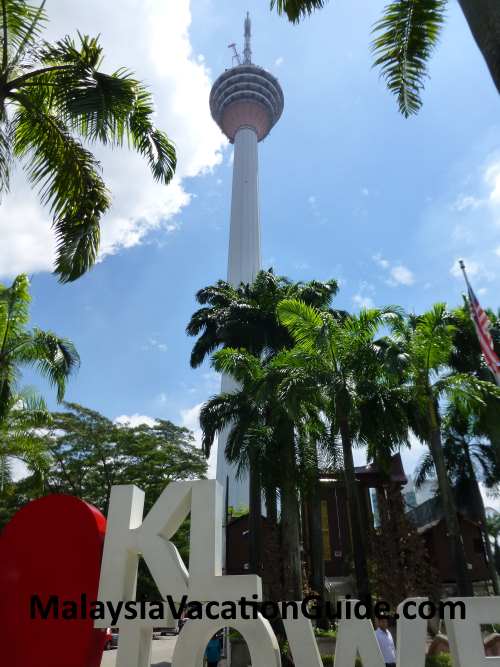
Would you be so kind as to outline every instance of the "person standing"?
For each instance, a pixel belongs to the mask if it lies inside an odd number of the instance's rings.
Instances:
[[[207,660],[207,667],[217,667],[219,663],[221,656],[221,650],[219,637],[215,636],[210,639],[205,651],[205,656]]]
[[[381,617],[377,619],[377,628],[375,633],[386,667],[396,667],[396,657],[394,640],[391,633],[388,628],[388,619],[385,617]]]

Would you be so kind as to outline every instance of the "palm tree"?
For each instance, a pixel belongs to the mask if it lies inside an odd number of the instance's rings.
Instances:
[[[279,302],[287,298],[297,298],[320,309],[327,309],[338,288],[336,280],[322,282],[315,281],[294,283],[284,277],[276,276],[271,269],[259,272],[252,284],[235,287],[224,281],[220,281],[199,291],[196,296],[201,308],[193,314],[187,328],[188,335],[198,337],[191,354],[191,367],[196,368],[217,349],[227,347],[247,350],[259,358],[270,359],[280,351],[293,346],[293,340],[286,328],[277,321],[276,308]],[[313,537],[316,543],[313,577],[318,585],[323,582],[321,548],[321,525],[313,521]],[[276,486],[271,475],[262,477],[268,517],[276,519]],[[258,504],[258,508],[250,505],[250,515],[254,531],[258,531],[257,517],[260,517],[260,496],[253,485],[252,499]],[[250,481],[257,485],[256,476],[250,471]],[[259,536],[255,533],[255,541],[259,541]],[[259,551],[255,545],[251,552]]]
[[[470,312],[468,304],[464,297],[464,305],[451,311],[452,322],[455,326],[454,343],[450,360],[450,366],[458,372],[469,373],[482,380],[494,383],[494,379],[485,362],[474,326],[470,316]],[[498,417],[500,406],[500,401],[495,395],[491,394],[483,397],[484,405],[479,407],[476,417],[478,421],[477,429],[486,436],[494,448],[500,464],[500,421]],[[492,326],[490,330],[497,354],[500,354],[500,318],[492,311],[488,309],[487,314]]]
[[[278,305],[278,316],[293,337],[296,345],[292,350],[281,353],[275,361],[289,371],[280,388],[283,398],[294,394],[294,385],[299,386],[304,382],[318,384],[323,393],[324,411],[334,433],[341,438],[346,493],[358,594],[364,599],[371,598],[366,553],[366,532],[363,527],[353,459],[354,443],[367,444],[372,455],[375,442],[389,443],[394,447],[407,443],[408,425],[402,405],[404,393],[392,380],[381,359],[374,337],[379,328],[397,315],[394,310],[362,310],[359,315],[350,315],[339,319],[332,314],[319,311],[297,300],[285,300]]]
[[[23,274],[15,279],[10,287],[0,286],[0,425],[6,420],[10,410],[17,405],[15,398],[18,392],[17,385],[22,366],[32,366],[57,389],[57,398],[60,402],[64,396],[67,380],[79,365],[79,356],[72,342],[53,333],[35,328],[31,330],[27,329],[30,302],[29,283],[27,276]]]
[[[460,406],[450,404],[443,419],[443,452],[448,472],[448,476],[453,485],[458,505],[470,507],[471,514],[479,523],[481,530],[494,591],[496,596],[500,594],[500,584],[488,535],[486,512],[478,480],[481,479],[488,489],[496,486],[500,480],[500,471],[496,452],[492,446],[479,431],[477,418],[462,410]],[[415,473],[415,482],[417,487],[435,474],[432,456],[428,453],[421,461]]]
[[[8,483],[12,481],[12,471],[11,466],[12,460],[21,461],[33,475],[41,492],[44,488],[45,478],[50,466],[50,457],[43,439],[39,434],[39,429],[47,427],[50,422],[50,415],[43,399],[29,388],[25,388],[18,394],[11,396],[6,418],[0,421],[0,494],[3,494]]]
[[[300,542],[300,520],[298,498],[299,477],[297,464],[300,457],[303,472],[308,460],[306,439],[302,438],[301,443],[304,447],[299,447],[299,438],[306,432],[310,433],[313,427],[318,429],[317,406],[312,394],[302,401],[298,410],[294,409],[281,399],[277,391],[278,383],[283,382],[283,370],[280,364],[276,367],[273,360],[264,361],[243,349],[224,348],[213,355],[213,365],[216,371],[228,374],[237,381],[239,389],[232,393],[222,393],[206,402],[200,413],[200,423],[203,433],[203,445],[207,456],[217,434],[229,426],[229,431],[225,453],[229,461],[238,464],[239,471],[250,470],[250,510],[250,535],[257,535],[256,525],[260,520],[260,481],[262,477],[280,488],[281,512],[281,537],[284,570],[283,574],[284,594],[287,599],[301,599],[302,593]],[[250,565],[253,571],[260,571],[261,546],[254,538],[250,545]]]
[[[186,330],[189,336],[198,336],[191,355],[191,367],[196,368],[219,347],[244,348],[257,356],[264,355],[269,358],[284,348],[293,346],[293,342],[286,328],[279,323],[276,316],[276,308],[279,302],[288,298],[297,298],[317,308],[328,308],[332,299],[338,291],[338,283],[334,280],[324,282],[312,281],[304,283],[295,283],[284,277],[275,275],[272,269],[258,273],[253,283],[236,287],[224,281],[219,281],[215,284],[201,289],[195,297],[202,307],[193,314]]]
[[[457,372],[450,368],[456,329],[444,303],[437,303],[432,309],[420,316],[393,323],[393,342],[399,353],[399,361],[402,366],[402,379],[412,395],[411,425],[418,438],[429,446],[437,477],[449,539],[451,562],[456,563],[457,584],[459,595],[472,595],[472,587],[468,573],[463,543],[454,499],[447,470],[442,441],[442,403],[454,403],[470,414],[485,405],[484,397],[491,395],[500,397],[500,390],[489,382],[482,381],[471,374]]]
[[[23,0],[0,0],[0,195],[8,191],[11,165],[14,158],[21,160],[30,183],[39,190],[42,203],[50,206],[57,242],[56,272],[62,282],[76,280],[94,264],[99,247],[101,218],[111,205],[110,195],[100,174],[100,165],[94,156],[80,141],[116,146],[127,145],[140,153],[148,162],[155,180],[168,184],[176,167],[175,149],[167,136],[152,124],[154,108],[150,92],[124,68],[108,75],[100,71],[103,55],[98,39],[79,34],[77,41],[67,36],[52,44],[43,41],[40,36],[46,24],[45,0],[37,8]]]
[[[427,64],[439,39],[441,28],[445,19],[447,0],[392,0],[386,6],[382,17],[374,26],[375,37],[372,47],[375,57],[374,66],[380,67],[381,75],[385,78],[388,88],[397,98],[400,112],[406,117],[418,112],[422,105],[421,94],[428,71]],[[496,0],[458,0],[468,25],[488,67],[496,87],[500,93],[500,6]],[[285,14],[291,22],[299,22],[302,18],[327,5],[327,0],[271,0],[271,9],[276,8],[279,14]]]

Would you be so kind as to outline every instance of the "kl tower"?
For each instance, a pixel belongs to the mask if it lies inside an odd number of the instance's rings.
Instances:
[[[260,226],[258,183],[258,143],[267,136],[282,114],[284,103],[284,96],[280,85],[276,78],[264,69],[252,63],[251,38],[251,22],[248,13],[244,23],[244,43],[243,60],[239,55],[234,44],[230,45],[234,50],[233,67],[225,71],[215,82],[210,93],[210,109],[213,118],[234,147],[234,154],[227,281],[234,286],[253,281],[261,267]],[[235,467],[228,463],[224,454],[227,435],[221,434],[218,443],[216,478],[226,490],[229,505],[236,507],[249,506],[249,492],[248,477],[237,479]],[[222,392],[232,392],[237,386],[231,377],[222,376]]]

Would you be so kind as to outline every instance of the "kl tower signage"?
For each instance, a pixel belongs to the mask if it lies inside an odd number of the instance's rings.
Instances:
[[[270,602],[262,601],[261,579],[255,575],[223,576],[220,550],[223,503],[222,487],[213,479],[170,483],[145,516],[143,491],[132,485],[112,487],[107,526],[99,512],[82,501],[68,496],[50,496],[31,502],[17,513],[0,538],[0,626],[2,665],[9,667],[100,667],[103,642],[102,629],[110,626],[120,628],[116,667],[150,667],[153,628],[167,624],[167,611],[188,603],[188,620],[177,639],[171,667],[203,667],[205,649],[210,638],[223,627],[233,627],[247,642],[253,667],[281,667],[279,646],[265,611]],[[476,597],[447,600],[449,615],[444,615],[454,667],[500,667],[500,657],[486,657],[480,627],[500,621],[500,597]],[[342,600],[338,617],[334,667],[355,667],[358,653],[365,667],[385,667],[369,615],[356,616],[357,600]],[[401,602],[397,610],[397,667],[424,667],[427,638],[427,618],[414,612],[427,602],[418,597]],[[312,624],[303,602],[285,602],[280,605],[280,614],[295,667],[323,667]],[[135,602],[139,557],[143,558],[166,602]],[[171,539],[187,516],[191,516],[189,570],[182,560]],[[450,612],[459,605],[464,611],[458,617]],[[291,604],[301,613],[291,612]]]
[[[258,143],[266,137],[280,118],[284,105],[283,92],[277,78],[252,62],[251,39],[251,22],[247,13],[244,26],[246,35],[242,60],[234,45],[236,66],[226,70],[214,83],[210,96],[210,110],[215,121],[234,147],[234,156],[227,280],[234,286],[252,282],[261,268],[261,249],[258,174]],[[236,507],[247,506],[249,501],[248,478],[237,480],[235,467],[227,462],[224,455],[227,436],[222,433],[218,443],[217,466],[217,479],[228,491],[229,504]],[[222,380],[222,392],[231,392],[235,387],[234,381],[225,375]]]

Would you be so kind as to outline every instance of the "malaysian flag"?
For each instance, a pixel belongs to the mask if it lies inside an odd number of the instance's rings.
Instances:
[[[500,360],[494,350],[493,340],[490,333],[491,322],[479,303],[477,298],[474,293],[466,275],[464,262],[460,261],[460,266],[464,274],[468,291],[470,313],[484,358],[488,367],[494,376],[497,383],[500,385]]]

